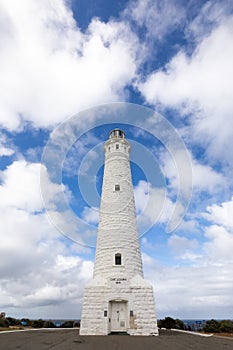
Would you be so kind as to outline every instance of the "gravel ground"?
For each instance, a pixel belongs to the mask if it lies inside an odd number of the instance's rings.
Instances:
[[[83,350],[141,350],[211,350],[233,350],[233,340],[231,339],[220,338],[212,336],[207,338],[195,335],[185,334],[166,330],[162,331],[159,337],[148,337],[120,335],[100,336],[80,336],[77,329],[66,329],[61,330],[41,330],[17,332],[0,334],[0,350],[11,350],[9,349],[19,350]]]

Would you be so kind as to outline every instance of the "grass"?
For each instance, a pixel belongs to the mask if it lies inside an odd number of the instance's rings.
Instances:
[[[17,327],[0,327],[0,332],[3,331],[7,331],[18,330],[22,330],[23,328],[24,327],[19,327],[15,326]]]

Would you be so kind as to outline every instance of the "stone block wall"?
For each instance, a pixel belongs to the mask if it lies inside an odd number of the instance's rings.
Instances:
[[[151,285],[139,276],[136,275],[137,283],[132,279],[129,281],[124,281],[118,285],[112,280],[100,280],[99,282],[95,280],[85,288],[83,304],[83,308],[80,333],[82,335],[108,335],[111,331],[111,318],[110,303],[115,300],[124,300],[128,304],[127,319],[127,333],[131,335],[158,335],[157,321],[155,315],[155,307],[153,289]]]

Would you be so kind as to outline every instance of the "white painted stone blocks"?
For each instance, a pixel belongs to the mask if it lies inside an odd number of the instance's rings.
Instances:
[[[126,139],[111,137],[105,144],[105,164],[99,221],[97,245],[93,280],[85,287],[84,295],[80,334],[87,335],[106,335],[118,327],[132,335],[158,335],[154,298],[152,286],[143,279],[143,273],[140,246],[138,236],[137,224],[129,158],[130,145]],[[121,264],[116,266],[115,259],[116,253],[121,255]]]

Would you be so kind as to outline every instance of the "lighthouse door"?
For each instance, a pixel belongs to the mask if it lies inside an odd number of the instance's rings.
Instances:
[[[110,320],[111,324],[111,332],[117,332],[122,331],[120,332],[125,332],[127,328],[127,303],[124,301],[112,301],[111,304],[111,316]]]

